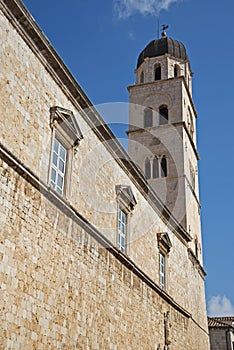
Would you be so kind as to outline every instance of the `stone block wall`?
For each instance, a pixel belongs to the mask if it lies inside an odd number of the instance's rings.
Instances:
[[[3,161],[1,161],[0,173],[1,177],[1,229],[0,261],[1,271],[0,287],[1,293],[1,342],[0,349],[101,349],[146,349],[157,349],[159,345],[163,346],[165,342],[164,331],[164,314],[169,311],[170,319],[170,338],[172,349],[203,350],[207,345],[207,339],[203,331],[197,326],[186,312],[182,312],[169,301],[163,298],[155,288],[142,277],[115,252],[108,249],[98,242],[97,238],[91,235],[84,223],[78,223],[75,217],[67,213],[51,199],[43,198],[41,192]],[[17,206],[11,204],[18,202]]]

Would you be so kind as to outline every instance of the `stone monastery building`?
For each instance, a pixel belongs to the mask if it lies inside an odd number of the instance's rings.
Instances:
[[[130,96],[129,129],[129,154],[127,154],[62,61],[23,4],[20,0],[0,0],[1,66],[0,76],[1,80],[0,196],[1,228],[0,253],[1,269],[0,286],[1,298],[0,349],[36,349],[145,350],[209,350],[209,343],[204,286],[205,273],[203,267],[197,163],[199,159],[196,142],[196,111],[192,97],[192,74],[186,50],[183,44],[162,34],[162,38],[150,42],[139,56],[136,71],[136,83],[128,88]]]

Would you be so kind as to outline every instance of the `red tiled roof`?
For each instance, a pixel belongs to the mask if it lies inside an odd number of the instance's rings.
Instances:
[[[233,322],[234,324],[234,317],[208,317],[208,326],[211,327],[222,327],[224,328],[229,327],[233,327],[232,324]]]

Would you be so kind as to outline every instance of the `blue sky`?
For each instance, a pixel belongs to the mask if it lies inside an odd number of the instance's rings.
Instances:
[[[234,275],[233,271],[234,229],[231,221],[234,209],[233,201],[234,189],[233,177],[234,167],[233,161],[234,141],[234,90],[233,86],[234,76],[233,62],[234,58],[234,4],[233,0],[218,1],[214,0],[131,0],[66,0],[42,0],[38,1],[24,0],[25,4],[81,86],[95,105],[120,102],[128,103],[128,93],[126,87],[133,84],[135,80],[134,71],[138,55],[148,42],[158,36],[157,21],[158,16],[161,24],[165,23],[169,24],[168,36],[183,42],[186,47],[194,74],[193,83],[193,96],[198,113],[198,144],[201,160],[199,164],[200,180],[200,196],[202,208],[203,246],[205,268],[207,272],[206,287],[209,315],[234,315]],[[115,130],[120,139],[123,131],[127,129],[127,107],[123,103],[123,108],[112,116],[111,123],[120,123]]]

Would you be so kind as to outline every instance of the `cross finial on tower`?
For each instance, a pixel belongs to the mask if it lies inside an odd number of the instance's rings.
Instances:
[[[169,28],[170,27],[166,24],[164,24],[160,27],[162,27],[162,37],[166,37],[167,35],[165,30]]]

